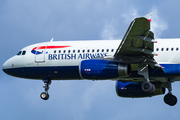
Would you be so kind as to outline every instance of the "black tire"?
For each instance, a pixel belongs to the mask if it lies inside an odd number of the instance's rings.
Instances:
[[[154,93],[155,91],[155,87],[151,82],[152,86],[152,90],[148,93]]]
[[[145,92],[149,93],[153,93],[155,91],[155,87],[152,83],[148,82],[143,82],[141,86],[142,90]]]
[[[173,95],[169,93],[165,95],[164,98],[164,102],[169,105],[172,106],[173,106],[177,103],[177,99],[176,96]]]
[[[45,92],[42,92],[40,95],[41,99],[46,100],[50,99],[49,98],[49,94]]]

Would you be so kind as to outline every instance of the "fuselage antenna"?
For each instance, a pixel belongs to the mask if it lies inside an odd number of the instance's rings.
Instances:
[[[50,41],[51,42],[53,42],[53,38],[54,39],[53,37]]]

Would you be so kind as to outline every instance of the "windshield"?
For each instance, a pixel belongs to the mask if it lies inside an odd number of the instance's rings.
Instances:
[[[24,51],[23,50],[22,55],[25,55],[26,53],[26,51]]]
[[[18,55],[21,55],[22,51],[20,51],[16,54]]]

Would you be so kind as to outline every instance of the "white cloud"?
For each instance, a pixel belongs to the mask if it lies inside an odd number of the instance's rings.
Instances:
[[[152,18],[151,26],[151,30],[154,34],[155,38],[157,38],[161,36],[162,32],[168,28],[168,26],[166,22],[161,18],[159,16],[157,10],[156,11],[153,15]]]
[[[116,22],[121,22],[122,25],[124,21],[124,23],[131,24],[129,23],[133,20],[132,19],[137,17],[137,10],[135,8],[131,7],[132,8],[127,11],[122,13],[121,14],[120,16],[116,16],[116,18],[114,18],[114,19],[107,22],[105,22],[105,23],[102,34],[102,38],[105,39],[122,39],[123,36],[121,36],[117,38],[117,36],[116,36],[120,31],[117,30],[120,28],[116,28],[117,26],[115,25],[120,24]],[[123,20],[123,21],[122,23],[122,18]],[[126,30],[121,30],[124,31]]]
[[[137,9],[136,9],[132,7],[130,7],[132,8],[122,14],[123,19],[124,17],[124,22],[127,23],[129,23],[130,25],[130,23],[133,19],[138,17]]]
[[[156,12],[152,15],[151,30],[154,34],[155,38],[159,38],[164,30],[166,30],[168,27],[167,23],[161,18],[159,17],[158,12],[159,11],[155,10]],[[115,35],[119,34],[118,33],[117,29],[115,29],[115,22],[113,21],[109,22],[106,22],[103,29],[102,36],[103,39],[115,39]],[[142,15],[140,16],[137,11],[138,10],[133,7],[130,7],[132,8],[127,11],[123,12],[121,16],[123,19],[124,23],[130,24],[130,23],[134,18],[141,17]]]
[[[117,34],[117,31],[114,26],[114,22],[109,22],[111,23],[106,23],[103,29],[102,36],[103,39],[108,39],[106,40],[110,39],[114,39],[115,34]]]

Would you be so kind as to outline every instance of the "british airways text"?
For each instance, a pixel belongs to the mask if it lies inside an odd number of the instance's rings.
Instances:
[[[86,53],[82,54],[49,54],[48,57],[49,60],[60,60],[67,59],[65,60],[78,59],[90,59],[94,58],[103,57],[107,56],[108,53],[97,53],[93,54],[89,53]]]

